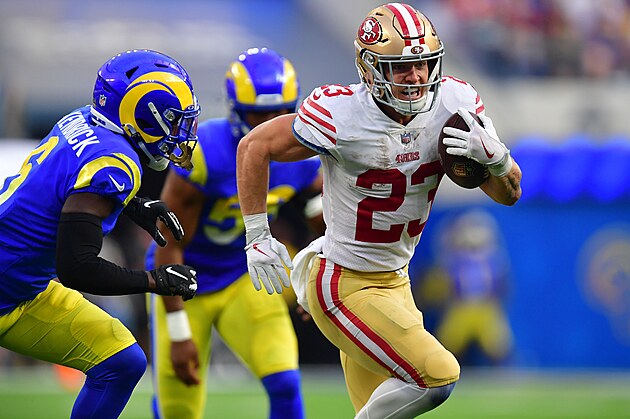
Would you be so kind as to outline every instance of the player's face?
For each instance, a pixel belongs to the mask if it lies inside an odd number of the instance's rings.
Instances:
[[[411,88],[398,85],[419,85],[427,82],[429,73],[427,61],[410,61],[408,62],[393,63],[391,66],[391,73],[389,77],[394,84],[392,87],[392,95],[398,99],[407,101],[409,100],[413,101],[421,98],[425,93],[426,87],[417,87]]]
[[[290,113],[290,109],[285,109],[281,110],[266,112],[246,112],[245,117],[246,122],[249,126],[253,128],[261,124],[278,116],[283,115]]]

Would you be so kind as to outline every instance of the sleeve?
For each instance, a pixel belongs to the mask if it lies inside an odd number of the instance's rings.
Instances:
[[[329,98],[322,94],[324,87],[318,87],[312,92],[302,104],[298,111],[298,115],[294,122],[293,127],[294,135],[298,141],[320,154],[332,154],[337,142],[337,132],[333,118],[332,112],[328,109]]]
[[[100,156],[84,164],[79,171],[74,184],[70,193],[83,192],[91,192],[111,198],[119,204],[118,207],[123,208],[135,195],[140,187],[142,174],[139,163],[134,159],[122,153],[113,153],[113,154]]]
[[[450,76],[445,76],[443,83],[448,84],[448,86],[442,86],[453,91],[453,95],[446,97],[448,98],[453,98],[444,105],[452,112],[456,112],[459,107],[463,107],[466,109],[479,115],[487,116],[489,124],[484,127],[490,134],[498,138],[495,128],[491,119],[486,113],[486,108],[481,96],[471,84],[458,78]]]

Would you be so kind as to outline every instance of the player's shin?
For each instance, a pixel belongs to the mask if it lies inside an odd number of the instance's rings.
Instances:
[[[377,387],[366,404],[357,414],[355,419],[371,419],[375,418],[388,419],[410,419],[418,416],[437,407],[445,401],[450,395],[455,385],[455,382],[445,386],[429,388],[422,388],[416,385],[410,384],[395,378],[390,378]]]
[[[261,379],[269,398],[270,408],[269,419],[300,419],[304,418],[304,407],[301,393],[300,374],[298,370],[290,370],[269,375]]]

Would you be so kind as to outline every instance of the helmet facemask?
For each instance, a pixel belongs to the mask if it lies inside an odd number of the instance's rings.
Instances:
[[[442,76],[442,58],[445,52],[441,47],[440,50],[426,54],[400,55],[378,55],[366,49],[357,52],[357,59],[356,64],[361,78],[369,87],[372,94],[377,101],[391,107],[403,115],[412,115],[429,111],[436,100]],[[427,61],[429,73],[426,83],[416,84],[401,84],[393,82],[394,66],[403,62],[418,62]],[[410,91],[418,89],[422,89],[422,95],[419,99],[411,100],[400,99],[394,96],[392,86],[400,87]],[[360,46],[355,43],[356,48]]]
[[[165,134],[164,138],[153,143],[145,142],[140,133],[131,136],[138,146],[144,153],[148,159],[147,165],[154,170],[164,170],[170,161],[178,166],[188,170],[192,170],[192,153],[197,141],[197,122],[200,111],[199,106],[191,105],[185,110],[181,110],[173,108],[167,108],[161,115],[152,102],[148,102],[148,106],[153,116]],[[142,120],[138,120],[138,124],[142,126]],[[132,126],[126,129],[131,132]]]

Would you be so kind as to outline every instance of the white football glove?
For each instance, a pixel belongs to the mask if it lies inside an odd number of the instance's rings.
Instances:
[[[457,112],[462,117],[471,131],[467,132],[453,127],[444,127],[443,133],[449,136],[444,138],[443,142],[447,147],[446,152],[451,155],[468,157],[482,164],[487,166],[490,173],[495,176],[504,176],[509,172],[512,166],[512,161],[508,149],[497,137],[493,136],[470,115],[469,111],[463,108],[459,108]],[[485,127],[491,124],[490,119],[484,115],[478,115]]]
[[[293,269],[292,261],[286,247],[267,232],[260,236],[253,239],[245,248],[247,256],[248,271],[255,289],[260,292],[263,285],[269,294],[278,293],[282,293],[284,287],[290,287],[290,281],[284,265],[290,269]]]

